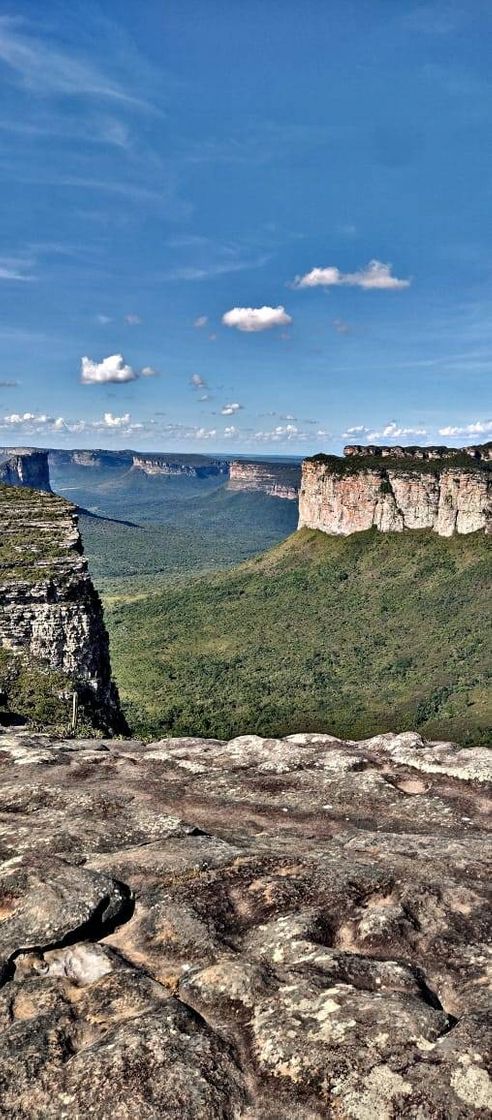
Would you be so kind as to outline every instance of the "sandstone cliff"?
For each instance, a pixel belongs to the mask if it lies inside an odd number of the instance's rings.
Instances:
[[[9,454],[0,464],[0,482],[17,487],[27,487],[51,493],[47,450],[27,449],[8,449]]]
[[[399,458],[372,455],[360,456],[350,448],[346,459],[321,455],[303,462],[299,509],[299,527],[317,529],[326,533],[344,535],[375,528],[384,532],[401,531],[408,529],[429,529],[445,537],[458,533],[470,533],[482,530],[490,531],[492,520],[492,474],[487,460],[469,461],[455,454],[456,465],[449,464],[446,454],[440,456],[442,461],[420,462],[416,455]]]
[[[57,496],[0,485],[0,647],[4,651],[2,688],[9,694],[9,684],[15,683],[16,665],[27,659],[34,668],[57,674],[57,682],[65,681],[69,691],[76,689],[86,718],[96,727],[117,730],[124,725],[115,688],[111,680],[108,638],[104,625],[101,604],[88,573],[77,525],[75,507]]]
[[[141,471],[150,476],[188,476],[202,478],[216,476],[227,476],[229,471],[229,463],[224,460],[195,456],[177,456],[173,458],[161,455],[140,455],[134,454],[132,464],[132,469]]]
[[[350,743],[321,734],[296,734],[280,740],[245,735],[228,742],[183,738],[144,743],[133,740],[95,743],[8,734],[1,736],[0,852],[0,1118],[8,1120],[366,1120],[487,1120],[491,1104],[487,971],[490,922],[486,893],[491,871],[485,810],[491,755],[484,749],[461,750],[450,743],[430,743],[410,732]]]
[[[259,491],[271,496],[291,500],[296,500],[299,492],[300,478],[300,466],[293,464],[238,461],[231,461],[229,468],[229,476],[228,489],[232,490],[253,491]]]

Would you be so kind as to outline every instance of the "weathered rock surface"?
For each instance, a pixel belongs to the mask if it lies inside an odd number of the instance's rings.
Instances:
[[[259,491],[271,496],[291,500],[297,500],[299,492],[301,473],[300,465],[293,463],[287,464],[279,462],[262,463],[258,462],[234,461],[230,463],[228,489],[246,491]]]
[[[0,462],[0,482],[17,487],[28,487],[47,492],[51,492],[47,451],[32,449],[18,449],[9,453],[7,457]]]
[[[485,1120],[491,1113],[487,1026],[490,917],[485,898],[490,875],[486,809],[491,760],[487,751],[424,742],[417,734],[383,735],[357,744],[311,733],[274,741],[246,735],[227,743],[194,739],[174,739],[146,744],[136,741],[75,741],[8,733],[0,737],[0,959],[0,1116],[14,1120],[136,1120],[319,1120]]]
[[[333,457],[318,456],[304,461],[299,503],[299,528],[317,529],[329,534],[345,535],[374,528],[384,532],[401,531],[409,529],[429,529],[445,537],[458,533],[470,533],[482,530],[490,531],[492,524],[492,473],[485,462],[467,467],[444,465],[420,470],[394,464],[378,465],[377,460],[371,458],[369,466],[362,458],[347,469],[346,461]]]
[[[108,636],[104,624],[101,603],[90,578],[82,550],[75,507],[57,495],[0,485],[0,647],[20,657],[27,656],[42,667],[65,674],[93,716],[94,724],[108,731],[120,729],[124,726],[114,685],[111,680]]]

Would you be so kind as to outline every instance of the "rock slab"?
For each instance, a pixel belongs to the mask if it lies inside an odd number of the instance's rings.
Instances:
[[[486,895],[490,875],[487,815],[491,760],[485,749],[462,750],[450,743],[426,743],[417,734],[383,735],[359,743],[314,733],[270,740],[247,734],[229,742],[176,738],[147,744],[132,740],[55,740],[47,736],[4,733],[0,738],[0,1117],[10,1120],[297,1120],[483,1120],[490,1115],[488,949],[490,918]]]

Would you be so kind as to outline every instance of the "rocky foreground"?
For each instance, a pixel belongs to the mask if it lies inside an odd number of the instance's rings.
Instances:
[[[340,1120],[455,1120],[488,1118],[492,1102],[487,1071],[487,913],[486,780],[491,770],[487,751],[424,743],[417,734],[383,735],[361,743],[342,742],[325,735],[296,735],[280,741],[244,736],[227,743],[178,738],[145,745],[135,741],[54,741],[45,736],[4,733],[0,738],[0,957],[0,1116],[15,1120],[310,1120],[325,1117]]]

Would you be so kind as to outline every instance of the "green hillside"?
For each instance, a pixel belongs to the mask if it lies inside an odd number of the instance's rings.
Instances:
[[[483,533],[445,540],[430,532],[382,534],[372,531],[344,538],[303,530],[266,554],[229,571],[188,579],[185,584],[133,601],[115,603],[105,614],[111,637],[113,667],[130,724],[138,734],[198,734],[228,737],[249,731],[273,736],[301,730],[317,730],[357,738],[386,730],[421,729],[426,735],[450,737],[469,744],[485,741],[491,724],[490,545]]]
[[[145,589],[151,590],[184,573],[214,570],[232,566],[282,541],[296,527],[298,516],[297,502],[270,497],[266,494],[230,491],[222,487],[180,503],[178,508],[163,506],[160,524],[131,524],[80,514],[79,525],[92,576],[100,591],[116,595],[138,593]],[[139,505],[127,499],[126,515],[131,520],[139,520]]]

